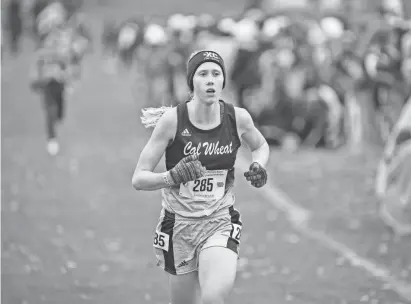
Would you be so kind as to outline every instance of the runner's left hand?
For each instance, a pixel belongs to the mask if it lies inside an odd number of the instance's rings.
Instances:
[[[267,171],[257,162],[253,162],[250,166],[249,171],[245,172],[244,175],[245,176],[247,181],[250,181],[253,186],[257,188],[261,188],[262,187],[266,184],[267,180]]]

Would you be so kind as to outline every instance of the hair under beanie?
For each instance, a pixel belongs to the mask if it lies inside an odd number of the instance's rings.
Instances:
[[[226,73],[224,62],[221,56],[217,53],[213,51],[200,51],[191,56],[191,57],[187,63],[187,83],[191,91],[195,90],[194,89],[193,82],[193,78],[196,71],[200,65],[206,62],[213,62],[217,64],[221,67],[223,74],[224,80],[223,84],[223,88],[225,87]]]

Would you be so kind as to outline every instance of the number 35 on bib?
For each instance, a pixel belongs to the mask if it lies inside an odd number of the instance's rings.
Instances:
[[[154,237],[153,246],[156,248],[161,249],[168,252],[169,248],[169,235],[165,233],[158,231],[156,231],[154,235]]]
[[[224,196],[225,190],[226,180],[227,174],[227,170],[208,170],[202,178],[186,183],[180,185],[180,189],[179,193],[181,196],[195,200],[210,201],[219,200]]]

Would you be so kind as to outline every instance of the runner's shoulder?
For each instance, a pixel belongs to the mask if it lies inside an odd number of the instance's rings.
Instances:
[[[177,112],[177,107],[174,107],[167,109],[158,121],[156,125],[156,130],[162,134],[163,136],[168,137],[174,138],[175,132],[176,134],[177,125],[177,121],[178,117]]]
[[[234,106],[236,119],[237,128],[241,130],[241,129],[248,128],[250,124],[253,124],[253,120],[250,114],[246,109],[239,107]]]

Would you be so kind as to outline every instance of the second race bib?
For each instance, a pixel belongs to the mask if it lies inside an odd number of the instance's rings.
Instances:
[[[179,193],[181,196],[195,200],[200,200],[209,201],[218,200],[224,197],[227,172],[227,170],[207,170],[204,177],[180,185]]]

